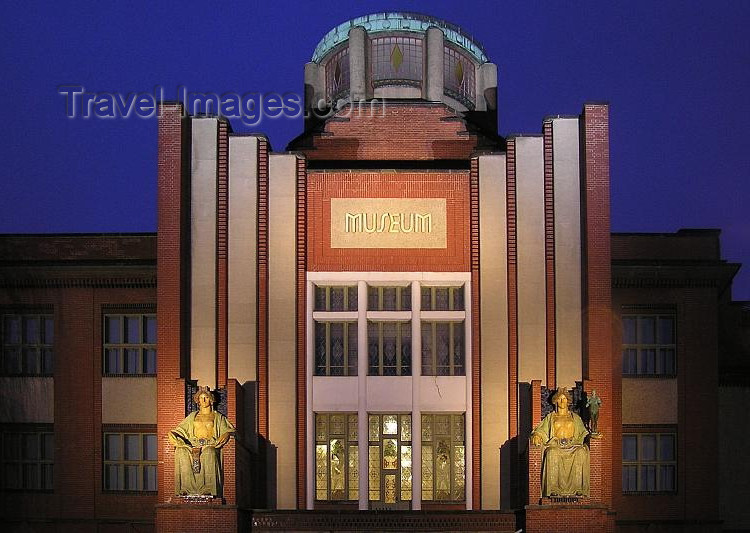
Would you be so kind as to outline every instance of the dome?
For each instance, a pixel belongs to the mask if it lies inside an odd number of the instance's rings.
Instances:
[[[429,27],[437,27],[443,31],[445,40],[459,47],[469,53],[479,65],[489,61],[483,47],[457,25],[431,16],[416,13],[404,12],[383,12],[358,17],[340,24],[328,32],[321,40],[316,47],[311,60],[318,63],[335,47],[348,39],[350,29],[361,26],[370,34],[394,32],[410,32],[424,35]]]

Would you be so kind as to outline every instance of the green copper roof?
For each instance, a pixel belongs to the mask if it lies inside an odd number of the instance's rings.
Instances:
[[[425,33],[429,27],[435,26],[443,31],[446,40],[458,46],[469,53],[481,64],[489,61],[483,47],[459,27],[454,24],[429,16],[415,13],[401,12],[385,12],[358,17],[338,25],[327,33],[318,44],[312,57],[312,62],[318,62],[333,48],[340,43],[346,41],[351,28],[361,26],[370,34],[384,32],[403,31]]]

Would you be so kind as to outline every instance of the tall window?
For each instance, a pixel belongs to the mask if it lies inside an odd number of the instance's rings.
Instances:
[[[412,427],[410,414],[370,414],[368,418],[368,479],[369,501],[391,504],[411,501],[413,492],[412,465]]]
[[[412,362],[411,351],[411,322],[368,322],[368,357],[369,375],[384,376],[406,376],[411,375],[411,366]]]
[[[446,94],[456,99],[471,109],[474,109],[475,99],[475,69],[473,61],[462,53],[446,45],[444,51],[444,81]]]
[[[349,52],[348,45],[334,54],[326,64],[325,70],[326,80],[326,96],[331,100],[345,94],[349,91],[350,83]]]
[[[463,414],[422,414],[422,497],[424,501],[452,502],[465,500],[465,427]]]
[[[633,492],[676,492],[676,435],[672,433],[622,433],[622,489],[624,493]]]
[[[2,370],[5,375],[52,375],[53,369],[54,322],[51,314],[4,314],[2,318]]]
[[[674,376],[676,372],[676,359],[675,318],[673,314],[649,314],[647,315],[623,315],[622,319],[623,327],[623,374],[630,376]]]
[[[53,490],[54,442],[54,434],[51,426],[41,429],[17,430],[13,429],[3,430],[0,435],[2,466],[2,488],[6,490]]]
[[[357,376],[357,359],[358,331],[356,322],[327,322],[315,321],[315,375],[322,376]]]
[[[371,46],[372,79],[375,86],[386,85],[390,82],[397,80],[401,82],[407,81],[417,87],[421,86],[423,74],[423,49],[422,40],[418,38],[400,37],[380,37],[372,39]]]
[[[465,347],[464,322],[430,321],[422,321],[421,325],[422,341],[422,375],[445,376],[460,376],[465,375]]]
[[[316,441],[315,456],[315,487],[316,501],[357,501],[359,497],[358,485],[359,481],[358,458],[358,417],[356,413],[315,413],[315,437]]]
[[[146,374],[150,375],[156,373],[156,314],[106,314],[104,318],[104,374]]]
[[[104,475],[103,486],[104,490],[119,491],[157,491],[157,439],[155,433],[132,433],[104,432]]]

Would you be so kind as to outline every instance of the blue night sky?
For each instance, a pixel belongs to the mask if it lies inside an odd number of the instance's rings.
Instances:
[[[0,15],[3,120],[5,125],[0,132],[0,233],[88,232],[151,232],[156,230],[156,119],[131,118],[66,118],[65,97],[57,93],[58,85],[79,85],[92,92],[152,92],[155,85],[163,86],[167,100],[175,100],[178,86],[201,92],[303,93],[303,68],[321,37],[335,25],[355,16],[386,10],[418,11],[457,23],[482,44],[499,71],[500,134],[539,133],[546,115],[578,114],[585,101],[608,101],[611,105],[612,229],[618,232],[671,232],[683,227],[722,228],[723,257],[746,265],[735,280],[734,298],[750,300],[750,221],[747,204],[750,188],[750,92],[750,1],[505,2],[496,1],[307,2],[295,4],[242,2],[178,4],[168,7],[131,3],[5,2]],[[302,130],[302,119],[267,119],[251,129],[233,120],[234,131],[262,131],[277,151]]]

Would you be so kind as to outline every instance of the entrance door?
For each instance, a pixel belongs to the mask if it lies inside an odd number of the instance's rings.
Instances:
[[[369,501],[371,509],[410,509],[412,497],[412,455],[411,414],[370,414],[368,421],[369,447],[368,466]]]

